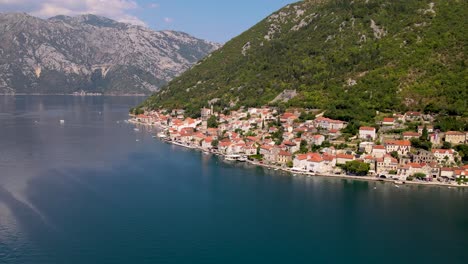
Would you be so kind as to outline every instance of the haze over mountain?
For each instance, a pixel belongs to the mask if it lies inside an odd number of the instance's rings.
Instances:
[[[182,73],[208,54],[221,46],[217,44],[199,39],[182,32],[170,31],[154,31],[148,28],[117,22],[107,18],[94,15],[83,15],[75,17],[58,16],[45,20],[21,13],[0,14],[0,93],[52,93],[65,94],[83,90],[87,92],[98,92],[108,94],[141,94],[153,92],[176,76]]]
[[[218,109],[235,109],[241,106],[258,106],[266,104],[289,107],[293,106],[326,110],[327,116],[344,120],[370,120],[379,111],[394,111],[417,110],[455,115],[468,115],[467,100],[468,96],[466,58],[466,46],[468,35],[465,24],[468,8],[467,1],[451,0],[357,0],[353,1],[335,0],[308,0],[289,5],[271,15],[228,43],[188,71],[168,84],[143,104],[149,108],[185,108],[195,116],[199,108],[213,103]]]

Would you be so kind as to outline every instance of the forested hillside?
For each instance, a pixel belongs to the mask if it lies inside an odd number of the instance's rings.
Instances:
[[[286,107],[291,106],[326,110],[326,115],[337,119],[366,121],[372,119],[378,111],[398,111],[413,110],[467,116],[468,78],[466,55],[468,6],[467,1],[457,0],[310,0],[288,5],[229,42],[188,71],[168,84],[146,101],[143,105],[150,108],[184,108],[194,115],[200,107],[213,103],[219,109],[234,109],[241,106],[278,105]],[[277,96],[286,90],[291,90],[286,97]]]

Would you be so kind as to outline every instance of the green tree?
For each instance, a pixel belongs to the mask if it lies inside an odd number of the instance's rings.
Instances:
[[[468,163],[468,145],[464,144],[466,145],[459,145],[455,146],[455,150],[458,152],[461,158],[463,163]]]
[[[360,161],[348,161],[343,167],[343,168],[346,172],[354,175],[363,176],[367,175],[370,169],[370,165],[367,163]]]
[[[424,125],[421,136],[420,135],[420,140],[423,141],[427,141],[428,139],[428,132],[427,127],[428,126]]]
[[[208,118],[207,122],[207,126],[210,128],[217,128],[219,124],[218,123],[216,116],[212,115]]]
[[[442,147],[442,149],[451,149],[452,148],[452,144],[449,142],[444,141]]]
[[[413,177],[420,180],[425,180],[426,178],[426,174],[422,173],[417,173],[413,174]]]
[[[305,153],[309,152],[308,151],[308,145],[306,140],[301,140],[300,144],[300,148],[299,152],[304,154]]]
[[[214,140],[213,140],[211,145],[216,148],[218,147],[219,143],[220,142],[216,139]]]

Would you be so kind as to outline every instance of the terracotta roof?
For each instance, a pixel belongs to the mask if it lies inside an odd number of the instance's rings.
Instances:
[[[446,132],[446,135],[465,135],[465,133],[458,131],[450,131]]]
[[[359,130],[366,131],[373,131],[377,130],[373,127],[369,127],[363,126],[362,128],[361,126]]]
[[[393,122],[396,120],[393,118],[385,118],[384,117],[383,122]]]
[[[390,145],[407,146],[411,146],[411,142],[407,140],[390,140],[385,142],[386,145]]]
[[[289,152],[282,150],[279,152],[279,155],[284,156],[291,156],[293,155]]]
[[[308,161],[313,162],[322,162],[323,160],[324,159],[320,156],[316,155],[313,156],[308,159]]]
[[[419,137],[420,135],[420,134],[416,132],[410,131],[406,131],[408,132],[403,132],[403,136],[405,137],[409,136],[414,137],[412,136]]]
[[[439,153],[448,154],[452,154],[455,152],[451,149],[432,149],[432,153]]]
[[[346,159],[354,159],[354,156],[353,155],[343,154],[337,154],[337,158]]]

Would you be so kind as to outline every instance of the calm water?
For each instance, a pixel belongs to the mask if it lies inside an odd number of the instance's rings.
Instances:
[[[287,263],[468,263],[468,191],[435,187],[403,187],[398,189],[389,184],[322,178],[293,177],[251,166],[223,162],[217,158],[156,141],[147,130],[134,131],[132,125],[124,123],[128,108],[139,103],[143,98],[39,96],[0,97],[0,263]],[[60,119],[66,120],[64,125],[59,124]]]

